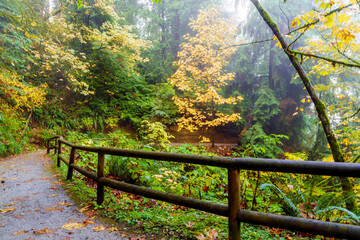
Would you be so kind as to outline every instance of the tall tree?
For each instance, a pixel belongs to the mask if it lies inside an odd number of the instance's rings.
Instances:
[[[256,123],[260,123],[267,134],[284,134],[290,137],[286,144],[296,150],[300,150],[304,144],[304,139],[303,130],[307,127],[304,123],[304,115],[300,113],[296,115],[293,115],[299,102],[305,95],[300,82],[293,81],[296,71],[291,66],[286,57],[279,52],[275,41],[271,41],[272,37],[271,31],[263,21],[253,6],[249,6],[246,22],[245,20],[240,25],[242,33],[248,42],[252,42],[260,41],[256,44],[247,45],[241,47],[235,57],[236,65],[236,78],[228,87],[229,92],[236,90],[244,94],[245,98],[243,110],[244,121],[241,126],[242,127],[240,138]],[[289,20],[297,15],[300,5],[303,10],[310,9],[311,4],[309,1],[295,2],[286,5],[276,0],[274,1],[270,0],[262,3],[275,14],[271,15],[281,24],[281,28],[286,31]],[[270,114],[265,114],[263,108],[271,109]],[[266,95],[263,94],[265,89]]]
[[[177,94],[174,98],[175,104],[177,105],[182,116],[178,121],[179,130],[184,128],[190,131],[197,130],[203,128],[212,130],[211,138],[212,146],[214,146],[214,131],[215,127],[231,122],[237,121],[241,116],[237,113],[226,113],[225,105],[232,105],[243,99],[240,97],[235,98],[233,97],[225,98],[220,95],[221,88],[227,85],[227,81],[231,81],[234,77],[234,73],[227,73],[224,68],[229,62],[231,55],[235,53],[236,49],[230,47],[234,42],[236,34],[236,26],[221,19],[220,14],[214,6],[206,10],[201,10],[197,18],[190,21],[190,26],[193,31],[192,35],[188,34],[184,36],[186,41],[181,46],[181,50],[178,54],[178,61],[174,64],[179,68],[169,80],[173,86],[177,88]]]
[[[287,41],[284,35],[280,30],[278,26],[272,19],[266,10],[261,5],[258,0],[251,0],[251,1],[257,9],[259,13],[279,41],[285,53],[288,57],[293,66],[296,70],[314,105],[319,118],[322,125],[333,156],[335,162],[345,162],[344,155],[340,147],[340,145],[335,134],[333,130],[327,113],[325,104],[320,100],[313,86],[309,77],[301,64],[301,62],[290,48],[291,46]],[[342,177],[344,178],[340,178],[341,184],[343,190],[346,206],[349,210],[356,211],[357,207],[355,200],[353,185],[349,178]],[[314,21],[309,20],[315,24],[321,20],[312,20]],[[330,60],[330,62],[339,62],[336,60]],[[302,55],[306,56],[306,53]]]

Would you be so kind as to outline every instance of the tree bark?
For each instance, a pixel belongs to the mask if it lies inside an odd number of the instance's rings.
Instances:
[[[311,83],[309,78],[300,63],[295,56],[289,53],[288,49],[289,45],[280,31],[278,27],[266,11],[260,4],[258,0],[250,0],[257,9],[263,19],[267,24],[281,43],[282,48],[299,75],[305,87],[315,106],[316,111],[321,122],[323,128],[333,156],[335,162],[345,162],[344,154],[341,149],[338,141],[332,129],[331,124],[327,115],[326,111],[326,107],[324,103],[320,100]],[[347,210],[355,212],[357,209],[354,192],[353,185],[349,178],[345,177],[340,178],[340,179]]]
[[[33,113],[33,109],[31,109],[31,110],[26,123],[23,129],[22,135],[20,136],[24,136],[25,134],[25,132],[29,124]]]
[[[269,88],[273,90],[275,90],[275,75],[274,77],[275,69],[275,62],[274,53],[275,41],[271,41],[270,43],[269,56]]]

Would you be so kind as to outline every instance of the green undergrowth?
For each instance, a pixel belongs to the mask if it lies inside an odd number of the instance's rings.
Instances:
[[[91,204],[93,209],[97,211],[99,215],[120,223],[125,223],[128,227],[148,236],[153,236],[152,239],[227,239],[227,218],[146,198],[105,187],[105,201],[99,207],[96,203],[96,183],[74,171],[73,182],[67,182],[66,186],[77,201],[85,205]],[[135,158],[106,156],[105,167],[106,177],[166,192],[217,203],[227,204],[227,170],[221,168]],[[318,219],[314,214],[313,198],[306,197],[325,193],[323,192],[315,192],[308,189],[309,182],[318,182],[320,178],[308,179],[304,178],[296,186],[296,175],[261,173],[254,171],[241,171],[241,189],[242,207],[249,210]],[[118,131],[107,135],[96,135],[75,133],[69,133],[65,139],[77,144],[135,149],[150,151],[163,151],[177,153],[208,155],[212,156],[217,154],[203,146],[194,146],[187,144],[176,147],[165,144],[160,148],[150,145],[146,145],[132,139],[124,133]],[[307,239],[317,239],[309,234],[294,233],[284,230],[253,225],[242,223],[242,239]],[[78,150],[76,160],[76,164],[85,169],[96,172],[97,166],[97,154]],[[61,172],[64,178],[66,177],[67,167],[62,163]],[[69,156],[69,148],[64,146],[63,150],[64,156]],[[330,205],[324,205],[321,209],[325,209]],[[335,192],[332,197],[340,195]],[[322,213],[324,218],[330,217]]]
[[[86,181],[80,174],[75,173],[72,181],[67,181],[65,187],[71,195],[76,198],[75,201],[81,203],[80,207],[86,206],[90,204],[92,209],[97,211],[98,216],[107,218],[112,220],[114,225],[117,223],[125,223],[128,229],[132,230],[134,234],[145,235],[147,239],[227,239],[227,218],[204,212],[142,197],[132,194],[126,193],[108,188],[105,188],[105,202],[101,205],[96,205],[96,189],[93,182]],[[280,229],[274,229],[250,224],[242,223],[241,228],[241,232],[242,239],[316,239],[312,238],[297,237],[294,233]],[[67,168],[63,164],[61,168],[62,177],[66,178]]]

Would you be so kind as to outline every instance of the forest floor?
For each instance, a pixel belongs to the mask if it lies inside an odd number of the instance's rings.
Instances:
[[[144,236],[139,237],[127,232],[122,232],[120,227],[104,221],[96,216],[96,212],[92,210],[87,206],[81,208],[76,205],[63,188],[64,183],[54,171],[51,167],[54,163],[47,157],[45,151],[40,150],[31,153],[0,159],[0,237],[2,240],[15,239],[40,239],[79,239],[83,240],[88,239],[144,239]]]

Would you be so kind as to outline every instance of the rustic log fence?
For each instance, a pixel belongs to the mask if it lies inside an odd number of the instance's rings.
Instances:
[[[196,155],[158,152],[154,152],[103,147],[93,147],[81,145],[76,145],[63,139],[61,136],[56,136],[46,141],[47,153],[49,153],[52,148],[57,156],[57,166],[60,166],[61,161],[68,165],[67,180],[72,180],[73,169],[97,182],[97,204],[101,204],[104,200],[104,188],[105,186],[126,192],[139,195],[150,198],[223,216],[228,217],[229,239],[234,240],[241,239],[241,233],[240,228],[241,222],[267,226],[333,237],[349,239],[360,239],[360,226],[349,225],[280,215],[257,212],[240,209],[240,170],[248,170],[305,174],[360,178],[360,164],[288,160],[272,159],[240,158],[220,157]],[[160,191],[114,180],[104,177],[105,155],[123,156],[165,161],[194,164],[219,167],[228,169],[228,205],[213,203],[209,202]],[[97,173],[88,171],[80,167],[75,164],[75,155],[77,150],[81,150],[85,151],[98,153],[98,164]],[[62,154],[62,144],[71,147],[70,157],[68,161]]]

